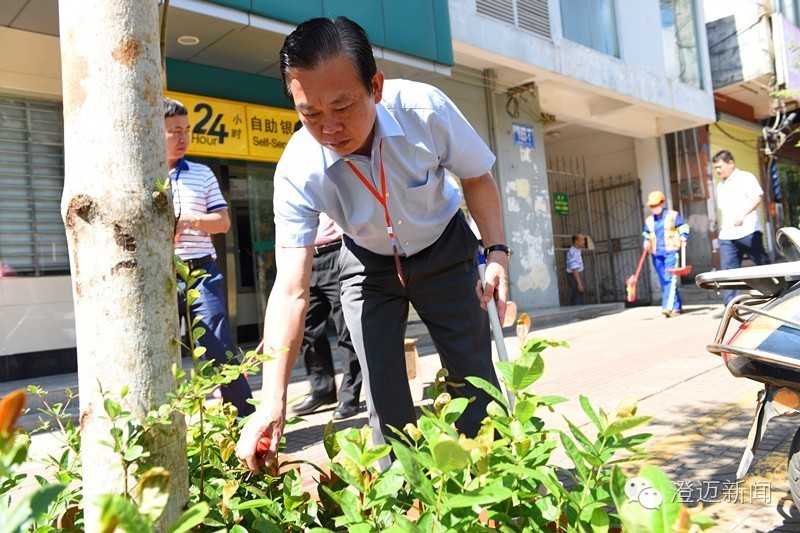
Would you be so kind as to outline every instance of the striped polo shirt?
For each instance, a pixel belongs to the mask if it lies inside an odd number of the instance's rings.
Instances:
[[[220,191],[216,177],[209,167],[204,165],[190,162],[181,158],[175,168],[171,169],[169,173],[171,181],[174,211],[177,218],[183,215],[201,215],[227,208],[227,204]],[[184,260],[194,259],[209,255],[217,258],[210,234],[197,229],[189,229],[181,234],[179,242],[175,246],[175,253]]]

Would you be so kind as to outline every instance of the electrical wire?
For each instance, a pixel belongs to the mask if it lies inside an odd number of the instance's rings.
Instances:
[[[720,39],[714,43],[708,46],[709,51],[713,50],[717,46],[727,40],[731,38],[742,34],[758,25],[764,17],[768,16],[768,12],[763,12],[758,15],[758,19],[749,26],[745,28],[732,33]]]

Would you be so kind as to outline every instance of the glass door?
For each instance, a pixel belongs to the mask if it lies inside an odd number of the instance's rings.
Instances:
[[[276,274],[275,257],[275,232],[273,208],[274,176],[274,166],[262,166],[248,165],[247,173],[248,177],[248,195],[253,259],[254,257],[254,274],[259,323],[263,332],[263,322],[267,299],[274,284]]]

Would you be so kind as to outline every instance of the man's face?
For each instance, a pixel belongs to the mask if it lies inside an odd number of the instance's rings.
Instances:
[[[309,70],[293,69],[288,72],[290,80],[290,90],[301,121],[318,143],[342,156],[354,153],[369,155],[376,114],[376,104],[382,99],[383,73],[378,71],[372,80],[372,95],[367,91],[350,60],[343,56]]]
[[[664,204],[663,202],[659,204],[654,206],[650,206],[651,212],[652,214],[656,216],[660,216],[664,209]]]
[[[172,116],[165,119],[166,140],[167,160],[171,161],[179,159],[185,155],[190,143],[190,125],[187,116]]]
[[[578,248],[584,248],[586,243],[586,239],[585,235],[581,234],[579,234],[576,241],[575,242],[575,247]]]
[[[715,172],[723,179],[727,179],[735,169],[735,161],[726,162],[721,159],[713,163],[713,167]]]

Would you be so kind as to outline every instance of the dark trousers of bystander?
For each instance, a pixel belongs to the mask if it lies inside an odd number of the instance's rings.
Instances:
[[[570,291],[570,300],[569,305],[573,306],[576,305],[583,305],[585,300],[584,295],[586,293],[578,291],[578,284],[572,272],[567,272],[567,281]],[[585,289],[585,284],[582,271],[579,275],[581,277],[581,281]]]
[[[770,264],[770,260],[763,246],[763,235],[761,231],[757,231],[740,239],[730,240],[720,240],[720,267],[724,270],[740,268],[743,257],[745,254],[754,262],[758,265],[763,265]],[[738,293],[738,291],[730,290],[723,291],[724,301],[726,306]]]
[[[345,322],[341,304],[339,279],[339,249],[333,249],[313,257],[308,310],[306,318],[303,343],[299,354],[305,364],[311,389],[311,396],[322,397],[336,395],[335,375],[332,350],[327,335],[326,327],[328,315],[332,315],[338,338],[338,344],[343,370],[343,374],[337,397],[340,403],[350,406],[358,405],[362,381],[361,369]]]
[[[235,353],[227,319],[226,302],[224,292],[224,279],[215,262],[211,260],[197,267],[206,271],[208,275],[199,280],[195,287],[199,292],[199,297],[190,307],[191,317],[201,317],[195,327],[205,328],[205,334],[200,337],[197,343],[207,349],[203,357],[218,365],[228,361],[227,351]],[[240,376],[236,380],[221,388],[223,401],[232,403],[237,409],[240,416],[246,416],[254,412],[254,406],[246,401],[252,397],[250,386],[244,376]],[[185,283],[178,278],[178,304],[180,317],[186,317],[186,300],[184,295]],[[231,363],[237,363],[234,358]]]

